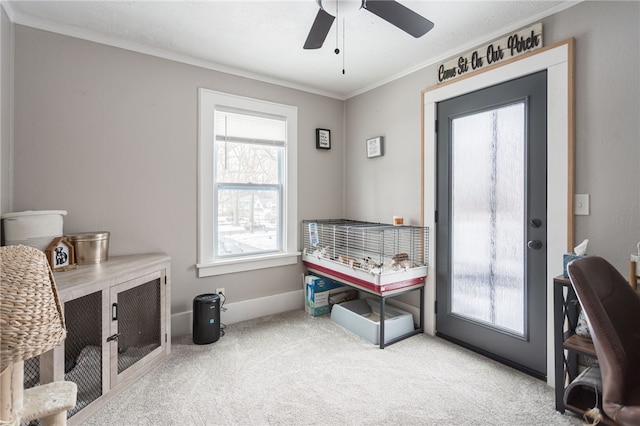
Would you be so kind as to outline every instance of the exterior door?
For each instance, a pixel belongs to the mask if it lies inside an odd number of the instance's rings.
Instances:
[[[437,225],[436,329],[439,335],[538,377],[546,377],[546,70],[439,103],[437,109]]]

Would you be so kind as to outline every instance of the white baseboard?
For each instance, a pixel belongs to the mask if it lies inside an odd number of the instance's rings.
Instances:
[[[221,322],[227,325],[243,321],[293,310],[304,308],[304,295],[303,290],[297,290],[291,292],[226,304],[227,311],[221,312]],[[193,311],[189,311],[171,315],[171,321],[172,337],[175,337],[192,334]],[[415,325],[419,323],[419,308],[402,302],[388,299],[387,303],[411,313],[413,316]]]
[[[294,291],[260,298],[246,300],[234,303],[229,303],[224,306],[227,310],[221,313],[221,322],[227,325],[243,321],[283,312],[304,308],[304,294],[302,289]],[[171,315],[171,323],[172,337],[175,337],[192,334],[193,311],[189,311]]]

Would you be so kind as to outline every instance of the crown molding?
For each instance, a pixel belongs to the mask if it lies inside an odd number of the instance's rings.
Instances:
[[[75,38],[156,57],[198,67],[271,84],[344,101],[346,97],[341,93],[327,91],[281,79],[274,78],[257,73],[209,61],[159,48],[151,47],[115,37],[109,36],[67,25],[32,17],[13,11],[9,3],[4,0],[0,0],[0,4],[7,10],[7,14],[12,23]]]
[[[12,23],[89,41],[173,61],[271,84],[344,101],[387,84],[450,58],[461,52],[467,51],[496,39],[510,32],[515,31],[550,16],[570,8],[586,0],[567,1],[545,11],[523,20],[517,21],[507,27],[483,37],[475,39],[418,65],[347,94],[323,90],[281,79],[275,78],[238,68],[228,66],[159,48],[155,48],[113,37],[103,35],[98,33],[23,15],[14,11],[8,1],[0,0],[0,4]]]
[[[564,2],[554,7],[520,21],[516,21],[509,26],[482,37],[477,38],[466,43],[457,48],[445,52],[438,56],[409,69],[367,86],[346,95],[345,100],[354,97],[372,90],[433,65],[438,64],[457,55],[488,43],[514,31],[528,26],[543,19],[575,6],[586,0],[573,0]]]

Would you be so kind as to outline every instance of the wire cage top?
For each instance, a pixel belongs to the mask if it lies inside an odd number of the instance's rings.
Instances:
[[[413,226],[396,226],[388,224],[339,219],[307,220],[302,221],[303,261],[316,264],[320,262],[331,267],[331,262],[343,269],[344,265],[353,270],[363,271],[371,275],[382,275],[415,269],[416,273],[426,276],[426,269],[428,265],[429,229],[425,227]]]

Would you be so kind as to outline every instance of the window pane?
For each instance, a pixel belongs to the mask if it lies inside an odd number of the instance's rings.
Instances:
[[[232,183],[277,184],[281,183],[280,162],[284,148],[279,147],[228,142],[215,142],[215,148],[216,168],[215,180],[219,183]]]
[[[217,257],[232,257],[240,255],[250,255],[281,250],[280,215],[280,188],[276,187],[249,189],[245,188],[232,188],[224,187],[218,189],[217,194],[218,213],[217,218]]]

